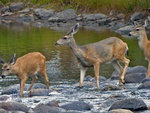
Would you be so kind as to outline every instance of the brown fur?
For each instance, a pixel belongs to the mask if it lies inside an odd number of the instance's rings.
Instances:
[[[32,75],[32,83],[28,90],[32,90],[31,89],[33,85],[36,80],[36,76],[33,76],[39,72],[44,78],[46,81],[47,88],[49,89],[49,82],[48,77],[46,71],[46,60],[45,55],[44,57],[41,53],[37,52],[32,52],[30,53],[29,53],[21,57],[20,57],[16,60],[15,64],[11,66],[11,64],[7,63],[3,64],[3,69],[6,68],[10,68],[10,72],[8,72],[8,74],[11,73],[18,75],[17,76],[20,80],[20,96],[24,95],[23,94],[24,86],[26,81],[28,77]]]
[[[142,50],[143,50],[145,57],[146,61],[147,59],[149,63],[148,67],[148,70],[146,76],[147,77],[149,77],[150,75],[150,42],[147,37],[145,30],[143,27],[144,26],[136,26],[136,28],[132,31],[130,33],[131,36],[138,37],[138,40],[139,46],[141,49]],[[139,29],[138,31],[136,30]]]
[[[71,48],[75,55],[76,56],[81,68],[80,69],[80,83],[79,85],[81,88],[85,74],[88,67],[94,67],[95,76],[97,85],[97,88],[99,88],[99,71],[100,65],[104,63],[111,62],[120,75],[120,79],[119,84],[122,83],[124,83],[124,77],[130,60],[125,57],[125,55],[128,49],[127,44],[120,39],[115,37],[111,37],[100,41],[95,43],[85,45],[81,46],[78,46],[75,41],[73,37],[73,36],[77,31],[79,26],[78,22],[71,30],[71,32],[70,32],[62,38],[57,41],[56,44],[57,45],[62,45],[66,44]],[[122,61],[125,65],[124,69],[119,63],[119,61]]]

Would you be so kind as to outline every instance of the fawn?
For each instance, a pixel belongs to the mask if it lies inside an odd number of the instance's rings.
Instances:
[[[44,78],[46,81],[46,85],[49,90],[49,82],[48,77],[46,71],[46,60],[45,56],[38,52],[32,52],[30,53],[29,53],[21,57],[19,57],[15,62],[16,55],[14,54],[15,55],[11,58],[10,62],[6,63],[5,63],[3,59],[0,59],[0,63],[2,64],[2,73],[1,77],[3,78],[8,75],[11,74],[16,74],[17,76],[20,80],[20,96],[23,96],[23,92],[26,80],[27,80],[28,76],[31,76],[32,78],[32,83],[28,89],[28,91],[31,90],[32,87],[37,78],[35,75],[36,74],[39,72]]]

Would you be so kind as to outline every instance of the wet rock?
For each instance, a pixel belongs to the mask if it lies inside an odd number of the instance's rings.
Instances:
[[[9,7],[10,11],[14,12],[22,10],[25,6],[25,4],[21,2],[17,3],[11,3]]]
[[[75,101],[73,102],[72,102],[68,104],[60,106],[62,108],[68,110],[75,110],[80,111],[91,110],[92,107],[94,107],[84,102],[80,101]]]
[[[12,85],[5,88],[3,90],[1,93],[2,95],[5,94],[15,94],[20,92],[20,84],[14,84],[16,85]],[[24,90],[28,90],[27,89],[29,86],[29,84],[26,84]]]
[[[107,113],[134,113],[132,111],[125,109],[114,109],[116,110],[112,110]]]
[[[53,100],[54,101],[51,101],[45,104],[45,105],[50,106],[59,107],[59,105],[57,101]]]
[[[115,70],[112,74],[110,78],[112,80],[119,80],[119,73]]]
[[[9,99],[11,97],[7,96],[0,96],[0,101],[5,101]]]
[[[43,89],[47,89],[46,85],[41,83],[35,83],[32,88],[33,89],[39,89],[39,88]]]
[[[9,112],[5,110],[1,108],[0,108],[0,113],[7,113]]]
[[[71,20],[76,18],[77,16],[75,12],[76,11],[72,9],[68,9],[57,13],[48,19],[49,22],[66,22],[67,20]]]
[[[127,73],[125,74],[136,73],[146,73],[147,72],[147,68],[143,66],[134,66],[136,67],[132,67],[128,68]]]
[[[93,21],[102,19],[107,18],[107,16],[103,14],[83,14],[82,17],[83,15],[83,20],[88,21]]]
[[[9,7],[5,7],[1,9],[1,13],[9,12],[9,10],[10,12]]]
[[[143,12],[135,12],[135,13],[131,15],[131,20],[134,21],[141,19],[145,18],[144,17],[143,13],[144,14]]]
[[[107,108],[113,105],[116,101],[121,100],[116,98],[111,99],[111,98],[107,100],[100,105],[100,109],[102,109]]]
[[[144,73],[132,73],[130,74],[126,74],[125,79],[125,83],[141,83],[142,81],[146,76],[146,74]]]
[[[54,11],[50,9],[49,10],[41,8],[36,9],[34,11],[35,16],[36,15],[38,19],[46,20],[53,15],[54,15]]]
[[[109,109],[109,111],[115,109],[130,109],[128,110],[134,111],[147,110],[148,109],[146,105],[143,100],[134,98],[128,98],[130,99],[126,99],[115,102]]]
[[[147,77],[143,79],[142,82],[142,83],[147,82],[149,81],[150,83],[150,77],[147,78]]]
[[[119,90],[126,89],[123,87],[119,87],[115,85],[108,85],[101,90],[103,91],[108,91]]]
[[[95,82],[96,81],[94,77],[92,77],[89,75],[87,76],[86,76],[84,80],[86,81]],[[100,82],[108,80],[103,76],[99,76],[99,80]]]
[[[21,15],[15,20],[19,23],[26,23],[24,22],[29,23],[34,21],[34,19],[33,15]]]
[[[25,105],[21,103],[15,102],[0,102],[0,108],[10,111],[22,111],[27,113],[29,110],[29,108]]]
[[[128,35],[130,31],[134,29],[134,25],[129,25],[125,26],[121,28],[119,28],[116,32],[122,35]]]
[[[20,111],[9,111],[9,113],[24,113],[26,112]]]
[[[33,89],[29,92],[28,96],[30,97],[35,96],[48,96],[50,92],[48,89],[44,89],[38,88],[40,89]]]
[[[137,88],[140,89],[150,89],[150,81],[148,81],[143,83]]]
[[[109,29],[116,30],[120,28],[125,26],[125,24],[123,22],[113,21],[110,23],[109,24]]]
[[[125,98],[126,96],[122,94],[118,94],[114,95],[112,95],[108,98]]]
[[[101,26],[108,25],[111,21],[109,19],[105,18],[103,19],[101,19],[96,21],[100,27]]]
[[[28,13],[32,10],[30,8],[27,8],[18,12],[22,13]]]
[[[126,74],[126,75],[128,74],[132,74],[138,73],[136,74],[142,73],[146,73],[147,72],[147,68],[143,66],[136,66],[134,67],[128,67]],[[117,71],[115,70],[112,74],[111,78],[109,79],[114,80],[118,80],[119,79],[119,75]],[[135,79],[137,78],[136,76]],[[141,76],[143,76],[142,74]],[[134,76],[135,75],[133,75],[133,76]],[[126,77],[126,76],[125,75],[125,77]]]
[[[63,112],[63,110],[57,107],[44,105],[45,104],[39,104],[41,105],[37,105],[33,110],[34,112],[32,113],[59,113]]]

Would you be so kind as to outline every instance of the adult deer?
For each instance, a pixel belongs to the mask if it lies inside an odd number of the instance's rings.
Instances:
[[[48,77],[46,71],[46,60],[45,55],[44,57],[41,53],[37,52],[32,52],[30,53],[29,53],[21,57],[19,57],[15,62],[16,55],[14,54],[15,55],[11,58],[10,62],[6,63],[5,63],[3,59],[0,59],[0,61],[2,65],[2,76],[1,74],[2,78],[3,78],[8,75],[11,74],[16,74],[17,76],[20,80],[20,96],[23,96],[23,92],[26,80],[27,80],[28,76],[32,75],[32,83],[28,89],[29,90],[31,90],[32,87],[37,78],[35,75],[36,74],[39,72],[44,78],[46,81],[46,85],[49,90],[49,82]]]
[[[148,67],[148,70],[146,76],[147,77],[149,77],[150,75],[150,42],[147,37],[147,36],[145,29],[146,25],[147,27],[147,22],[145,19],[145,24],[143,25],[135,25],[135,29],[134,29],[129,33],[129,37],[130,36],[134,37],[138,39],[138,44],[141,49],[144,53],[146,61],[147,59],[149,63]]]
[[[102,64],[108,62],[112,62],[112,64],[116,70],[117,70],[120,75],[120,77],[119,84],[124,83],[124,77],[130,60],[125,57],[126,52],[128,51],[128,47],[127,44],[118,38],[114,37],[111,37],[95,43],[91,44],[84,45],[82,46],[78,46],[75,41],[73,37],[74,34],[77,33],[79,26],[78,22],[71,30],[70,32],[69,32],[63,37],[56,42],[56,45],[62,45],[66,44],[70,47],[77,58],[78,61],[80,65],[80,83],[79,87],[82,87],[82,84],[88,67],[93,67],[94,65],[95,76],[97,87],[98,89],[99,87],[99,72],[100,64]],[[119,63],[119,61],[122,61],[125,65],[124,69]]]

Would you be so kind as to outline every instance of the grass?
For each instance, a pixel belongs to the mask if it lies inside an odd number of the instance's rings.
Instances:
[[[86,12],[107,12],[112,10],[112,9],[119,12],[127,12],[127,13],[136,11],[137,10],[144,10],[150,8],[150,0],[0,0],[0,3],[5,4],[9,3],[13,1],[18,2],[16,1],[30,2],[31,5],[37,5],[35,4],[42,5],[47,5],[47,7],[53,8],[59,10],[65,9],[72,8],[76,9],[77,11]]]

